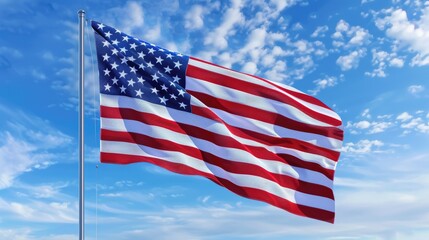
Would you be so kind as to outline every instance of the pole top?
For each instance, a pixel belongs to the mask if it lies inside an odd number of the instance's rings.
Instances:
[[[78,11],[78,15],[81,16],[85,15],[85,11],[82,9]]]

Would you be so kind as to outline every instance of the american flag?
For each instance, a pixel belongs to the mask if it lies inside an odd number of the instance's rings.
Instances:
[[[241,196],[265,202],[295,214],[329,222],[334,222],[335,209],[333,190],[334,173],[343,139],[342,122],[337,114],[320,101],[289,86],[232,70],[211,63],[162,48],[123,33],[118,30],[93,20],[99,67],[101,133],[101,162],[123,164],[139,162],[149,162],[177,173],[203,176]]]

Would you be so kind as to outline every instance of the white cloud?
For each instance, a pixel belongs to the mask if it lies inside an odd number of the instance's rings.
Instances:
[[[311,37],[315,38],[318,37],[324,37],[326,32],[329,30],[329,27],[325,25],[324,26],[320,26],[316,28],[316,29],[311,35]]]
[[[246,62],[242,68],[241,71],[245,73],[251,74],[255,74],[258,71],[257,66],[254,62]]]
[[[402,68],[404,64],[404,60],[400,58],[394,57],[396,58],[392,58],[389,63],[389,65],[393,67]]]
[[[402,9],[387,9],[380,12],[385,16],[376,19],[376,26],[381,30],[386,30],[386,35],[404,45],[408,47],[409,51],[417,53],[413,59],[411,65],[423,66],[429,64],[429,44],[427,44],[429,41],[429,6],[426,6],[421,13],[419,20],[411,20],[409,19],[406,11]]]
[[[244,3],[240,0],[233,0],[231,7],[227,9],[222,19],[220,26],[219,26],[208,34],[204,40],[204,45],[211,45],[215,47],[220,50],[227,48],[228,44],[228,37],[234,34],[234,27],[244,22],[244,17],[241,11]]]
[[[367,42],[369,41],[369,39],[371,36],[367,30],[360,27],[352,27],[351,31],[349,34],[352,36],[349,42],[349,45],[357,46],[361,46]]]
[[[371,134],[379,133],[383,132],[388,128],[392,126],[392,123],[390,122],[372,122],[371,124],[371,128],[369,132]]]
[[[372,64],[377,68],[370,72],[366,72],[365,74],[372,77],[385,77],[387,76],[385,72],[385,71],[388,66],[401,68],[404,64],[404,60],[401,58],[397,57],[397,53],[389,53],[381,50],[379,51],[372,49]]]
[[[359,49],[361,50],[356,50],[347,55],[341,56],[337,59],[336,63],[339,65],[342,70],[342,71],[346,71],[352,69],[352,68],[356,68],[359,64],[360,58],[363,58],[361,57],[365,56],[365,50],[363,49]]]
[[[366,129],[370,127],[371,125],[372,124],[368,121],[365,120],[358,122],[354,125],[358,128],[361,129]]]
[[[338,32],[341,33],[341,32],[345,32],[349,30],[349,24],[345,21],[341,19],[337,24],[335,29],[337,33]]]
[[[429,133],[429,122],[425,123],[420,123],[419,126],[418,124],[416,128],[418,129],[416,130],[422,133]]]
[[[370,140],[364,139],[366,140],[361,140],[356,143],[348,142],[350,143],[345,143],[343,147],[342,148],[342,152],[351,153],[366,154],[368,153],[380,151],[380,147],[384,146],[384,142],[377,140]]]
[[[420,118],[413,118],[415,119],[410,119],[412,120],[406,123],[403,123],[401,124],[401,128],[412,129],[416,127],[421,124],[422,124],[422,119]]]
[[[372,121],[372,122],[365,120],[363,120],[355,123],[349,122],[347,124],[347,128],[351,130],[353,134],[359,134],[362,130],[366,130],[367,134],[374,134],[383,132],[388,128],[392,127],[394,123],[388,122],[380,122]]]
[[[345,21],[341,19],[337,24],[335,29],[336,31],[332,35],[333,40],[332,44],[335,48],[352,49],[357,49],[354,51],[362,51],[362,47],[370,42],[372,36],[369,31],[359,26],[351,26]]]
[[[36,69],[34,69],[31,71],[31,75],[37,79],[44,80],[47,78],[45,74]]]
[[[279,60],[280,61],[276,61],[276,62],[272,68],[265,72],[265,76],[266,75],[268,79],[275,81],[282,82],[286,81],[288,79],[288,75],[285,72],[287,68],[286,62]]]
[[[16,139],[8,132],[2,136],[1,136],[3,140],[0,144],[0,165],[2,170],[2,174],[0,176],[0,189],[7,188],[12,186],[14,179],[21,174],[29,170],[40,161],[43,161],[43,156],[38,156],[33,153],[36,148],[28,143]]]
[[[250,56],[251,60],[256,63],[257,63],[261,60],[262,56],[264,53],[264,46],[265,48],[267,34],[266,29],[262,28],[256,28],[251,32],[247,39],[247,42],[245,46],[239,50],[238,54],[237,59],[244,59],[246,55],[247,56]]]
[[[404,122],[409,120],[412,119],[412,114],[411,116],[408,112],[404,112],[402,113],[399,115],[398,115],[396,119],[401,121]]]
[[[71,206],[70,202],[50,202],[48,203],[40,201],[29,201],[24,203],[20,202],[12,201],[6,201],[2,198],[0,198],[0,210],[5,213],[12,214],[14,217],[27,222],[34,222],[57,223],[77,223],[77,214],[78,210],[76,205]]]
[[[147,41],[153,42],[157,42],[161,37],[161,25],[159,24],[155,24],[152,28],[148,29],[145,34],[144,37]]]
[[[200,5],[193,5],[190,10],[186,13],[185,18],[185,28],[193,30],[202,28],[204,26],[204,22],[203,15],[205,11],[205,9]]]
[[[60,157],[54,154],[56,148],[63,149],[71,143],[72,138],[58,130],[53,128],[45,121],[37,117],[26,114],[16,109],[12,110],[0,105],[0,125],[8,127],[7,131],[0,132],[0,168],[2,172],[0,176],[0,189],[11,187],[17,177],[24,173],[37,169],[43,169],[52,165]]]
[[[315,95],[322,90],[328,87],[332,87],[336,85],[338,81],[336,77],[330,76],[326,76],[326,77],[322,79],[318,79],[312,82],[316,84],[316,88],[312,90],[308,91],[313,95]]]
[[[48,51],[46,52],[42,55],[42,57],[43,59],[51,61],[55,59],[52,53]]]
[[[134,34],[142,32],[144,24],[144,12],[142,6],[138,2],[134,1],[129,1],[122,7],[116,7],[109,10],[106,14],[106,18],[109,19],[109,22],[112,22],[115,27],[128,34]]]
[[[19,229],[15,228],[13,229],[0,229],[0,239],[9,239],[20,240],[24,240],[35,239],[31,235],[32,232],[31,229],[25,228],[21,228]]]
[[[23,56],[22,52],[16,49],[8,47],[3,46],[1,47],[0,48],[0,55],[4,55],[8,57],[19,58],[21,58]]]
[[[297,31],[304,29],[303,28],[303,26],[298,22],[294,24],[292,28],[292,30]]]
[[[367,118],[371,118],[370,110],[367,108],[366,110],[365,108],[361,115],[363,117]]]
[[[420,85],[412,85],[408,87],[408,92],[412,94],[417,94],[423,91],[424,91],[425,87],[424,89],[424,86]]]

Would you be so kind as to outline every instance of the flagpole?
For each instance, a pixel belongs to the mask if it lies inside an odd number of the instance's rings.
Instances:
[[[84,185],[84,89],[83,91],[84,85],[84,32],[85,10],[78,10],[79,22],[79,240],[84,240]]]

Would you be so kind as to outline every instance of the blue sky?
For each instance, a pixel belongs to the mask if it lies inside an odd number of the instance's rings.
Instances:
[[[77,97],[77,51],[78,9],[86,9],[87,17],[115,27],[125,32],[158,45],[238,70],[288,84],[317,97],[337,111],[344,121],[345,139],[334,182],[337,218],[334,225],[296,216],[262,203],[242,198],[202,178],[177,175],[148,164],[110,165],[98,163],[98,90],[95,48],[89,23],[87,27],[86,42],[86,235],[88,239],[314,239],[338,240],[343,239],[429,239],[429,149],[429,1],[415,0],[351,0],[347,1],[297,0],[165,1],[86,1],[0,0],[0,71],[0,239],[61,240],[76,239],[78,230]]]

